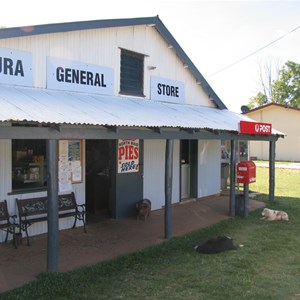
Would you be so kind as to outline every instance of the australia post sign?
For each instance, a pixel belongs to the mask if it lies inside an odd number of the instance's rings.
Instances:
[[[268,123],[256,122],[240,121],[240,133],[247,134],[252,134],[267,135],[272,133],[272,124]]]
[[[118,142],[118,173],[125,173],[138,172],[139,170],[139,140],[137,139],[119,139]]]

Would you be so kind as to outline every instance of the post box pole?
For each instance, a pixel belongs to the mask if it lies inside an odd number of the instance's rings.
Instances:
[[[249,184],[244,184],[244,199],[243,216],[246,217],[248,216],[249,212]]]
[[[236,182],[236,147],[237,143],[236,140],[231,140],[231,146],[230,165],[230,202],[229,213],[231,217],[235,216],[236,194],[235,188]]]

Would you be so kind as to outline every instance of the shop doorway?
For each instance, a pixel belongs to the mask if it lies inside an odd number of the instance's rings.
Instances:
[[[180,147],[180,158],[181,172],[180,176],[181,180],[181,200],[193,198],[197,198],[197,160],[198,144],[196,140],[181,140]]]
[[[87,222],[98,221],[102,219],[111,216],[111,181],[113,168],[111,167],[112,153],[111,148],[113,143],[109,140],[86,140],[86,200]]]

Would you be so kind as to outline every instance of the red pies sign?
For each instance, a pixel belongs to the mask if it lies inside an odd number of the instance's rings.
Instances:
[[[255,122],[241,121],[240,122],[240,133],[247,134],[257,134],[264,135],[271,134],[272,132],[272,124],[268,123]]]

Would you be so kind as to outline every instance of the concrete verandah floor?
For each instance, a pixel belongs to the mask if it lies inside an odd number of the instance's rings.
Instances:
[[[87,223],[87,233],[84,233],[82,227],[71,229],[63,230],[59,232],[59,249],[58,272],[70,271],[82,266],[93,264],[102,261],[111,259],[121,255],[139,250],[165,241],[164,234],[164,209],[152,211],[150,218],[147,221],[131,219],[122,219],[118,220],[110,219],[104,219],[98,222]],[[19,287],[31,281],[35,280],[37,275],[47,270],[47,234],[43,234],[30,237],[31,246],[26,246],[26,240],[24,237],[21,245],[16,250],[13,246],[11,242],[0,244],[0,293]],[[225,196],[221,196],[207,199],[202,199],[172,206],[172,213],[173,217],[172,226],[172,236],[180,236],[185,234],[208,226],[229,218],[229,197]],[[250,211],[265,206],[261,203],[250,199]]]

